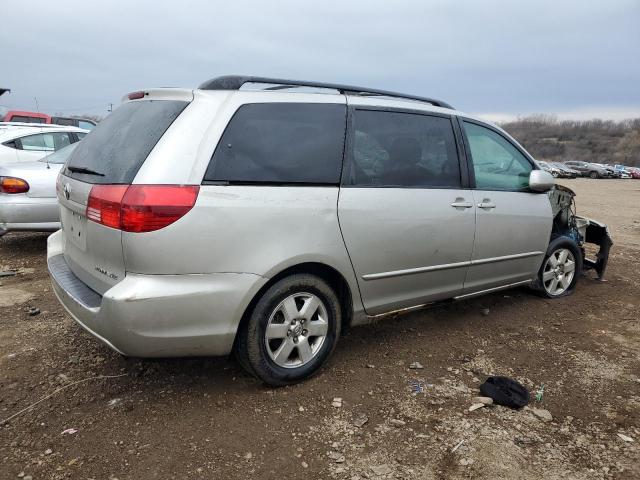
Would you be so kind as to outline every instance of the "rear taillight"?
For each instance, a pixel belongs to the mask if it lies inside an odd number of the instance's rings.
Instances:
[[[141,233],[159,230],[173,223],[189,212],[193,208],[199,192],[199,186],[187,185],[94,185],[91,190],[87,206],[87,219],[114,228],[129,232]]]
[[[13,177],[0,177],[0,193],[13,194],[25,193],[29,191],[29,186],[28,182],[22,179]]]
[[[112,228],[121,229],[121,202],[129,186],[125,185],[94,185],[91,189],[87,205],[86,215],[89,220],[99,223]]]
[[[197,198],[199,190],[199,186],[156,186],[132,185],[125,193],[122,204],[122,230],[130,232],[148,232],[161,229],[175,222],[192,209]]]

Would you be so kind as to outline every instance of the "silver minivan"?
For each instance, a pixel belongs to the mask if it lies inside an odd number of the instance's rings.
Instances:
[[[572,215],[573,192],[554,186],[553,177],[538,168],[524,149],[501,129],[456,111],[445,102],[384,91],[340,85],[230,75],[211,80],[196,89],[152,89],[129,94],[122,105],[87,135],[72,154],[56,182],[63,228],[48,239],[48,263],[56,296],[82,327],[112,348],[127,356],[154,357],[236,354],[244,368],[270,385],[290,384],[312,375],[327,361],[345,327],[366,323],[387,314],[449,299],[457,299],[529,283],[546,297],[562,297],[572,291],[583,266],[593,266],[603,275],[609,243],[605,226]],[[584,260],[583,242],[601,238],[601,255],[594,262]]]

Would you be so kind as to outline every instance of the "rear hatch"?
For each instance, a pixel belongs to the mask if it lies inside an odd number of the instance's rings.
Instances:
[[[148,156],[165,132],[186,107],[192,97],[173,95],[161,90],[155,95],[151,92],[142,92],[142,99],[124,103],[87,135],[70,156],[57,181],[57,193],[60,204],[60,214],[64,239],[64,258],[74,274],[95,291],[102,294],[124,278],[126,270],[122,245],[122,231],[118,223],[119,202]]]

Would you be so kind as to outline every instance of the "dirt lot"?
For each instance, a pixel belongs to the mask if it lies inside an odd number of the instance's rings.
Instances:
[[[0,270],[18,270],[18,275],[0,279],[0,421],[68,384],[97,376],[122,376],[89,380],[66,388],[0,427],[0,478],[50,479],[245,478],[308,478],[541,479],[640,478],[640,190],[640,181],[571,180],[563,182],[577,191],[578,213],[608,222],[615,240],[606,282],[597,282],[591,273],[580,280],[576,294],[554,302],[539,298],[524,288],[421,311],[352,330],[344,336],[327,368],[314,379],[293,387],[271,390],[247,376],[233,359],[181,359],[146,361],[124,358],[104,347],[79,328],[57,303],[49,285],[45,263],[46,234],[8,235],[0,240]],[[516,377],[534,392],[544,384],[544,397],[535,407],[548,410],[554,419],[546,423],[528,410],[514,411],[499,406],[467,412],[477,388],[489,373]],[[412,394],[411,381],[421,382],[423,393]],[[29,306],[41,309],[40,315],[28,316]],[[342,407],[332,406],[333,397],[342,397]],[[416,360],[424,369],[408,368]],[[619,433],[634,440],[624,441]]]

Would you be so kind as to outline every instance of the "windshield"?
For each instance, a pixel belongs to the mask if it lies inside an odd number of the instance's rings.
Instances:
[[[54,164],[64,164],[67,160],[70,155],[78,145],[79,142],[77,142],[66,146],[51,154],[46,156],[38,161],[45,163]]]

